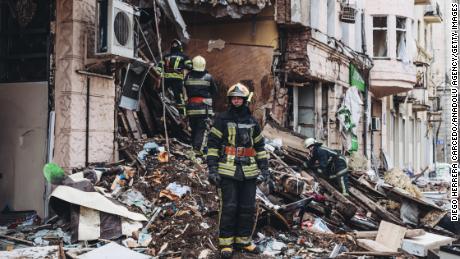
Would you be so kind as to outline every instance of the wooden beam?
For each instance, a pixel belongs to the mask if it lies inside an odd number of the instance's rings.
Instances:
[[[131,131],[133,135],[136,139],[141,139],[142,130],[141,132],[136,122],[132,111],[130,110],[125,110],[124,114],[126,115],[126,118],[129,125],[131,129]]]
[[[153,135],[155,131],[155,126],[152,120],[153,118],[146,102],[144,95],[141,95],[139,105],[140,103],[140,109],[142,113],[144,119],[147,125],[150,135]]]
[[[118,115],[121,120],[121,125],[125,131],[127,135],[127,137],[134,137],[133,133],[130,128],[128,121],[125,115],[121,110],[119,113],[118,111]]]
[[[320,183],[320,185],[324,187],[336,200],[342,206],[338,206],[339,213],[344,216],[347,220],[352,218],[355,214],[357,210],[357,206],[346,198],[343,194],[342,194],[325,180],[321,178],[314,175],[313,176],[315,177],[316,181]]]
[[[355,238],[374,239],[378,236],[377,235],[378,231],[356,231],[352,233],[355,237]],[[408,229],[406,232],[404,237],[407,238],[412,238],[423,235],[426,233],[424,229]]]
[[[350,193],[357,199],[361,201],[362,203],[366,205],[367,208],[378,216],[386,220],[400,225],[404,225],[402,221],[394,215],[389,212],[385,209],[380,206],[370,199],[360,191],[359,190],[355,188],[350,186],[349,189]]]

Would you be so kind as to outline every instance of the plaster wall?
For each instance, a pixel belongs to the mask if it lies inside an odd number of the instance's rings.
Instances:
[[[48,106],[48,91],[47,82],[42,83],[26,83],[0,84],[0,117],[0,121],[4,122],[0,128],[0,173],[0,208],[7,206],[12,210],[36,210],[39,215],[43,216],[44,210],[44,201],[43,196],[45,183],[42,172],[43,165],[46,161]]]
[[[321,43],[312,40],[308,42],[307,49],[308,56],[310,60],[310,73],[311,77],[326,81],[334,82],[341,86],[349,86],[349,60],[343,55],[332,54],[330,49],[324,47]]]
[[[56,111],[56,119],[54,161],[64,167],[68,168],[84,166],[85,162],[86,136],[86,97],[87,77],[75,72],[84,68],[87,47],[86,40],[92,37],[95,14],[95,1],[85,0],[62,0],[57,2],[56,37],[55,51],[56,59],[55,107]],[[114,153],[114,121],[115,89],[113,80],[96,78],[90,78],[90,84],[89,157],[89,162],[98,162],[111,161]]]

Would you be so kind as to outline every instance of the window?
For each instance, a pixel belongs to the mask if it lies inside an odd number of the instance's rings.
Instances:
[[[428,29],[426,25],[425,24],[424,33],[424,48],[427,49],[428,45]]]
[[[422,21],[418,20],[417,27],[417,40],[420,45],[421,35],[421,22]]]
[[[406,39],[406,18],[402,17],[397,17],[396,20],[396,32],[397,52],[397,57],[398,59],[402,59],[407,56]]]
[[[13,10],[7,1],[0,1],[0,83],[47,81],[48,56],[47,52],[48,48],[49,24],[49,9],[48,1],[42,1],[38,4],[35,11],[27,12],[13,13]],[[23,5],[24,1],[18,2],[18,6],[21,5],[21,10],[25,10]]]
[[[387,57],[388,53],[387,30],[387,17],[373,17],[373,53],[374,57]]]

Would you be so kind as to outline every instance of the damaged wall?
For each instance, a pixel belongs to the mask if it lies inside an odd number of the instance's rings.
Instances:
[[[271,77],[271,67],[273,59],[274,49],[277,45],[278,35],[276,25],[273,20],[273,10],[269,8],[253,19],[254,22],[243,20],[219,21],[217,19],[211,22],[193,24],[193,20],[187,22],[192,38],[187,45],[186,52],[191,58],[197,55],[201,55],[207,60],[207,69],[214,77],[220,86],[219,95],[217,102],[217,110],[221,111],[225,109],[226,100],[225,96],[227,87],[235,83],[241,81],[254,90],[254,104],[252,109],[256,117],[260,118],[263,114],[263,108],[270,96],[271,89],[273,88],[273,81]],[[226,43],[218,48],[209,48],[209,41],[218,39],[222,40]]]
[[[289,30],[285,39],[287,46],[286,45],[285,60],[286,60],[284,68],[288,72],[289,81],[294,81],[305,82],[310,72],[310,58],[308,55],[308,49],[307,44],[311,38],[311,32],[303,28],[299,28],[301,29]]]
[[[273,49],[269,47],[263,47],[239,45],[226,44],[226,47],[221,50],[215,50],[207,53],[208,41],[193,39],[189,42],[193,49],[188,52],[191,56],[202,55],[207,61],[207,69],[213,75],[219,86],[219,94],[216,102],[217,106],[217,111],[223,111],[227,103],[225,95],[228,87],[233,84],[240,81],[248,85],[250,89],[254,91],[254,105],[252,110],[259,119],[263,112],[262,107],[269,98],[272,87],[270,76],[270,72],[273,55]],[[257,106],[257,110],[253,109]]]
[[[44,201],[43,203],[44,183],[44,179],[41,171],[46,159],[46,150],[48,109],[47,105],[48,101],[48,90],[47,83],[15,83],[13,84],[0,84],[0,121],[5,122],[0,129],[0,174],[0,208],[3,209],[8,205],[11,210],[36,210],[39,215],[43,215]]]
[[[55,106],[56,114],[56,138],[54,154],[54,161],[66,168],[82,166],[85,164],[86,114],[86,97],[87,77],[76,73],[76,70],[83,70],[86,51],[85,40],[93,30],[95,16],[95,1],[87,0],[63,0],[57,1],[56,46],[56,102]],[[90,78],[90,117],[89,162],[111,161],[113,156],[115,89],[113,80],[96,78]]]

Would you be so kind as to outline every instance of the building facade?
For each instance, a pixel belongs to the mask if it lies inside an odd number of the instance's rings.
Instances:
[[[373,119],[381,121],[381,134],[373,135],[373,153],[381,159],[375,162],[380,164],[384,159],[389,167],[406,168],[416,173],[428,166],[432,168],[435,161],[434,155],[435,121],[434,115],[436,111],[436,88],[431,80],[433,53],[433,24],[442,21],[440,14],[436,12],[430,14],[430,10],[436,10],[437,3],[433,1],[366,1],[367,34],[373,36],[368,38],[369,44],[372,48],[371,54],[375,64],[371,72],[371,91],[377,100],[373,101],[372,113]]]

